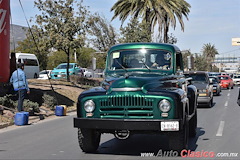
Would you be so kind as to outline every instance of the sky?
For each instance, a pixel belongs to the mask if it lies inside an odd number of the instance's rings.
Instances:
[[[179,23],[177,23],[175,30],[171,29],[169,33],[171,33],[176,37],[178,41],[176,45],[182,50],[189,50],[193,53],[201,53],[202,51],[203,45],[209,43],[215,46],[220,56],[240,56],[240,46],[232,46],[232,38],[240,38],[240,0],[186,0],[191,6],[189,15],[188,16],[188,20],[184,17],[184,32],[182,31]],[[103,16],[112,24],[115,29],[119,31],[121,24],[120,20],[117,18],[111,21],[113,14],[110,10],[113,5],[117,0],[84,0],[83,3],[85,6],[89,6],[89,9],[92,13],[97,12],[102,16]],[[12,23],[18,25],[27,26],[27,23],[24,17],[24,15],[19,3],[19,0],[10,0],[11,2]],[[38,9],[34,5],[34,0],[21,0],[26,16],[28,20],[32,17],[39,13]],[[126,21],[123,26],[127,24]]]

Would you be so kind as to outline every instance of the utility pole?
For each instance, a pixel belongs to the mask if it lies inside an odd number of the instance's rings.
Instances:
[[[194,58],[191,54],[191,56],[187,56],[187,63],[188,65],[187,66],[190,72],[193,68],[194,70]]]
[[[74,50],[74,58],[76,64],[77,62],[77,58],[76,51],[76,47]]]

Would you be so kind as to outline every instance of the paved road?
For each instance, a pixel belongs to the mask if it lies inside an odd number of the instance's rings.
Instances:
[[[166,151],[168,147],[166,137],[157,135],[133,135],[130,139],[123,141],[119,141],[109,134],[104,134],[101,138],[101,144],[97,154],[84,154],[79,148],[77,140],[77,129],[73,128],[73,119],[74,115],[63,117],[59,117],[49,120],[45,120],[32,125],[17,127],[10,127],[10,129],[0,131],[0,159],[152,159],[149,157],[141,157],[141,153],[150,153],[144,156],[151,156],[153,152],[155,154]],[[236,87],[232,90],[223,90],[221,96],[214,96],[214,106],[211,108],[198,107],[198,133],[196,138],[190,139],[189,145],[193,151],[198,152],[206,151],[208,152],[212,151],[215,155],[219,154],[224,159],[240,159],[240,107],[235,103],[238,95],[238,88]],[[166,159],[166,157],[158,157],[155,159]],[[220,157],[216,157],[213,159],[221,159]],[[168,158],[173,160],[173,157]]]

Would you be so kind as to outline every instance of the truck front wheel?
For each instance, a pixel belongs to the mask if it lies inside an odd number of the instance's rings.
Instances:
[[[78,128],[78,137],[79,145],[82,150],[87,153],[91,153],[96,152],[97,148],[98,149],[100,141],[101,133],[98,132],[98,131],[91,129],[84,129]]]
[[[177,151],[179,154],[182,150],[187,149],[188,149],[188,145],[189,133],[189,126],[187,118],[185,118],[185,122],[182,129],[180,131],[176,132],[174,132],[170,133],[169,138],[169,148],[174,151]]]
[[[189,136],[191,137],[195,137],[197,133],[197,111],[196,109],[195,114],[189,122]]]

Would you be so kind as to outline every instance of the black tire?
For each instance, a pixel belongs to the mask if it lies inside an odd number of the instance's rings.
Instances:
[[[197,133],[197,110],[196,108],[195,114],[191,119],[189,122],[189,137],[195,137]]]
[[[92,153],[96,152],[97,148],[98,149],[100,141],[101,133],[97,132],[96,130],[88,129],[84,129],[78,128],[78,137],[79,145],[82,150],[83,151],[87,153]]]
[[[234,89],[234,85],[232,85],[231,89]]]
[[[185,121],[183,127],[180,131],[176,132],[173,132],[169,133],[169,146],[170,150],[176,151],[180,154],[183,149],[184,151],[184,149],[188,150],[189,131],[189,126],[187,118],[185,118]]]

